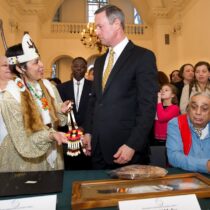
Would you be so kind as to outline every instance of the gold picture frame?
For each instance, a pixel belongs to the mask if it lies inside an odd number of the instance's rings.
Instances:
[[[106,180],[84,181],[79,181],[73,182],[72,191],[72,210],[84,209],[88,209],[100,207],[104,207],[117,206],[119,201],[125,200],[140,199],[158,197],[179,195],[190,194],[196,194],[198,198],[203,198],[210,197],[210,180],[204,176],[198,173],[188,173],[184,174],[168,175],[161,178],[154,178],[139,180],[126,180],[114,179]]]

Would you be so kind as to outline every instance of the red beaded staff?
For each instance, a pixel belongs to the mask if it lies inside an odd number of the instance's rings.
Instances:
[[[85,151],[85,147],[84,149],[82,141],[83,135],[83,131],[79,129],[75,120],[74,114],[72,110],[68,113],[68,125],[69,131],[66,135],[68,139],[68,144],[67,155],[72,156],[77,156],[81,153],[81,149],[80,151],[81,147],[84,153]]]

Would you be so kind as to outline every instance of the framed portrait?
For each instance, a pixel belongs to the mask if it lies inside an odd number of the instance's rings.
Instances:
[[[168,175],[164,177],[160,178],[155,178],[140,180],[127,180],[113,179],[107,180],[85,181],[78,181],[73,183],[72,194],[72,210],[83,209],[88,209],[100,207],[109,207],[118,205],[118,201],[136,199],[141,199],[157,197],[170,196],[189,194],[196,194],[198,198],[203,198],[210,197],[210,180],[202,175],[198,173],[185,173],[187,174]]]

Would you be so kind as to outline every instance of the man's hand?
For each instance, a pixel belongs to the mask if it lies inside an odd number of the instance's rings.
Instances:
[[[129,162],[132,158],[135,152],[135,150],[131,148],[124,144],[125,145],[122,145],[114,155],[113,157],[115,158],[114,162],[118,164],[125,164]]]
[[[91,135],[89,134],[85,134],[83,137],[82,144],[83,142],[83,146],[85,149],[84,154],[87,156],[91,156]]]

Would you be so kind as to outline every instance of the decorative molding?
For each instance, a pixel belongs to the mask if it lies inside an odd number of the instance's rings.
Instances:
[[[14,33],[18,32],[19,28],[18,22],[13,18],[12,18],[10,19],[9,20],[10,31],[13,33]]]
[[[87,24],[88,23],[59,23],[55,22],[51,24],[51,33],[56,34],[54,33],[63,34],[81,34],[82,30],[86,28]],[[131,35],[143,35],[147,26],[142,25],[130,24],[126,24],[125,29],[126,34]]]
[[[152,13],[155,17],[162,18],[167,18],[169,15],[169,10],[166,8],[154,8],[152,9]]]
[[[176,6],[180,7],[184,5],[191,0],[174,0],[172,1],[174,6]]]
[[[35,9],[22,9],[21,13],[25,15],[37,15],[39,12],[39,10]]]
[[[31,0],[7,0],[9,6],[15,8],[16,12],[17,10],[20,15],[37,15],[39,16],[46,8],[46,4],[41,1],[36,2]]]
[[[169,18],[177,14],[177,13],[182,11],[192,0],[171,0],[171,3],[169,4],[162,4],[165,5],[169,5],[166,7],[163,6],[159,7],[152,7],[152,15],[153,13],[154,17],[161,18]],[[163,0],[166,1],[170,1],[168,0]]]
[[[180,35],[182,32],[182,27],[183,29],[182,22],[176,22],[173,27],[172,29],[172,33],[175,35]]]

